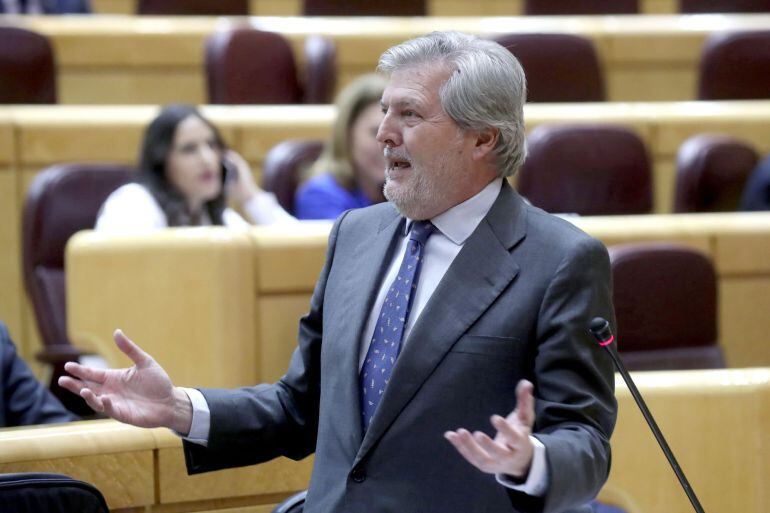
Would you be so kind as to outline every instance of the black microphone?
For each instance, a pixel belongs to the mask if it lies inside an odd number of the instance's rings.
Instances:
[[[597,317],[590,322],[590,331],[599,343],[609,354],[628,387],[637,404],[679,481],[696,512],[705,513],[696,495],[659,428],[630,375],[616,353],[612,348],[612,343],[615,339],[612,333],[609,322],[605,318]]]

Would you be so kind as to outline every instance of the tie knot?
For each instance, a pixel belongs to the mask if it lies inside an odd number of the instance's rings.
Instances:
[[[422,245],[424,245],[428,237],[432,234],[436,227],[429,221],[425,220],[426,221],[417,221],[413,223],[410,231],[409,238],[410,240],[414,240]]]

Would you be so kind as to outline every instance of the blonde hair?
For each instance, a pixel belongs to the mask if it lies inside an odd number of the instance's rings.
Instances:
[[[314,176],[326,173],[330,173],[340,185],[350,190],[354,189],[356,185],[354,166],[352,160],[352,149],[350,145],[350,128],[364,109],[373,103],[379,103],[387,82],[386,78],[379,74],[372,73],[361,76],[347,86],[336,98],[337,115],[332,127],[331,136],[326,142],[319,158],[310,169],[309,175]]]

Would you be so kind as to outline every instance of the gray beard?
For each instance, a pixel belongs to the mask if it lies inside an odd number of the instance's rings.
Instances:
[[[457,178],[454,167],[447,157],[437,164],[438,172],[432,174],[428,173],[419,165],[412,161],[412,167],[409,179],[401,183],[397,184],[391,181],[386,170],[386,182],[384,188],[384,197],[391,202],[402,215],[413,220],[424,220],[432,218],[445,210],[441,206],[448,203],[447,197]]]

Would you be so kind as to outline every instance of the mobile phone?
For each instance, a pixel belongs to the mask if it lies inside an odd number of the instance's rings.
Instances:
[[[223,182],[227,183],[236,182],[238,179],[238,172],[234,164],[227,159],[222,157],[221,161],[222,171],[222,178]]]

